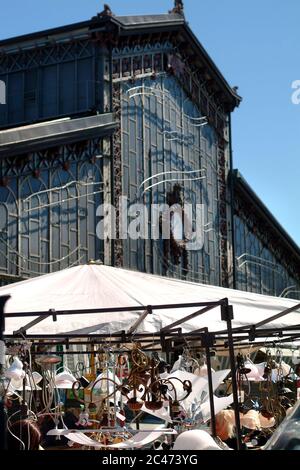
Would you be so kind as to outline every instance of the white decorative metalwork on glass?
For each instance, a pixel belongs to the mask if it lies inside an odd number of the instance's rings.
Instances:
[[[77,189],[83,187],[88,187],[94,185],[99,185],[103,186],[105,184],[102,182],[88,182],[88,183],[80,181],[73,181],[68,183],[63,186],[41,191],[31,195],[24,199],[23,204],[29,201],[33,198],[39,196],[43,194],[50,194],[54,192],[70,188],[73,184]],[[77,196],[75,196],[46,204],[40,206],[27,209],[24,209],[24,212],[30,212],[46,208],[63,204],[63,203],[79,199],[82,197],[86,197],[98,194],[103,193],[103,189],[89,193],[85,194],[81,194]]]
[[[155,187],[161,184],[171,182],[197,181],[202,180],[206,178],[206,175],[202,175],[197,177],[191,178],[184,178],[186,177],[181,178],[177,177],[178,178],[173,178],[165,179],[163,180],[152,184],[143,190],[142,195],[146,192]],[[172,175],[179,174],[185,175],[192,174],[196,174],[203,173],[206,171],[202,169],[198,169],[200,170],[186,171],[182,170],[182,171],[178,170],[170,171],[163,172],[152,176],[144,180],[141,184],[139,188],[140,189],[141,189],[143,185],[147,182],[159,177],[159,176],[163,176],[168,174]]]
[[[186,118],[191,121],[191,125],[196,127],[200,127],[204,126],[208,124],[208,120],[206,116],[202,116],[194,117],[188,114],[181,110],[176,102],[173,98],[169,91],[164,89],[160,89],[156,87],[148,87],[144,85],[134,87],[127,90],[126,94],[127,93],[130,99],[135,98],[133,97],[139,96],[146,97],[153,96],[157,98],[167,98],[182,114]],[[184,109],[184,105],[190,99],[186,98],[183,102],[182,109]]]

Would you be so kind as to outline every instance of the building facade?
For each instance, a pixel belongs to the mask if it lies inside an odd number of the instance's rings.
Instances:
[[[280,225],[253,191],[238,171],[233,171],[234,204],[235,264],[235,273],[236,287],[241,290],[271,295],[300,299],[300,257],[299,248]]]
[[[0,80],[6,84],[7,97],[6,104],[0,106],[0,282],[6,283],[58,270],[91,260],[100,260],[107,264],[198,282],[278,295],[285,289],[295,284],[293,295],[300,289],[298,264],[289,262],[294,257],[283,234],[276,249],[267,237],[259,237],[252,227],[263,227],[263,219],[267,224],[268,214],[252,222],[232,168],[230,116],[241,100],[235,89],[230,87],[186,23],[180,1],[175,3],[174,9],[166,15],[123,17],[113,15],[109,8],[88,21],[0,42]],[[196,205],[202,205],[204,231],[202,246],[192,252],[171,236],[170,240],[145,238],[120,240],[100,237],[97,228],[102,215],[98,209],[102,203],[111,203],[118,209],[121,197],[126,197],[129,205],[142,204],[150,210],[152,204],[190,204],[193,208],[188,218],[192,228],[196,222]],[[282,282],[278,281],[274,270],[272,280],[255,262],[262,262],[253,256],[278,265]],[[150,234],[153,221],[150,216],[144,223]],[[117,239],[121,228],[118,220],[116,225]]]

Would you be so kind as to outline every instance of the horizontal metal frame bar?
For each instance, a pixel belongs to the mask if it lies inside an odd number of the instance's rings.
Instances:
[[[93,344],[97,340],[101,339],[110,341],[110,339],[117,338],[121,342],[128,339],[131,343],[133,336],[135,340],[136,339],[144,339],[149,342],[154,338],[161,339],[161,333],[136,333],[133,335],[127,335],[125,331],[120,333],[114,333],[110,335],[106,333],[104,334],[57,334],[25,335],[20,339],[33,340],[45,340],[49,339],[58,340],[60,339],[66,341],[70,339],[77,339],[84,338],[89,339],[89,344]],[[3,335],[7,341],[9,339],[14,340],[19,339],[19,338],[11,334],[9,335]],[[177,333],[175,332],[164,334],[166,339],[171,338]],[[176,337],[180,336],[179,332]]]
[[[189,303],[175,304],[155,305],[141,306],[127,307],[105,308],[91,309],[69,310],[58,310],[50,309],[51,313],[55,313],[56,316],[71,315],[75,315],[107,313],[130,312],[134,312],[151,309],[152,310],[161,310],[186,308],[209,307],[213,308],[215,307],[224,305],[227,299],[223,299],[215,302],[201,302]],[[49,316],[49,310],[42,312],[26,312],[10,313],[5,315],[6,318],[19,318],[23,317],[44,316]]]
[[[92,351],[65,351],[54,353],[58,356],[63,355],[88,355],[92,356],[94,354],[108,353],[106,349],[100,349],[94,352]],[[54,354],[53,352],[48,353],[46,352],[42,352],[40,353],[36,353],[31,356],[50,356]],[[119,354],[124,353],[124,349],[115,349],[117,350],[110,351],[110,353],[117,354]],[[159,350],[158,348],[154,348],[152,349],[147,349],[147,351],[151,352],[155,352]]]

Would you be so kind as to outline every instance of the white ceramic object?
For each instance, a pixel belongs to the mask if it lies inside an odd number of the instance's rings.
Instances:
[[[200,450],[221,450],[221,449],[210,435],[206,431],[200,430],[193,430],[184,432],[178,436],[174,444],[173,450],[191,450],[195,451]]]

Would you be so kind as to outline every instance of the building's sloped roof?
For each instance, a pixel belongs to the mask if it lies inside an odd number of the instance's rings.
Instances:
[[[138,26],[147,28],[151,25],[159,27],[171,25],[184,25],[186,22],[183,16],[178,14],[170,13],[169,14],[151,15],[118,16],[97,16],[87,21],[71,24],[45,30],[39,31],[24,35],[8,38],[9,39],[0,40],[0,48],[21,43],[30,42],[43,38],[67,33],[88,32],[92,29],[94,29],[96,24],[99,25],[110,22],[120,26],[125,29],[138,27]]]
[[[69,38],[87,37],[92,32],[105,31],[108,24],[114,25],[122,36],[144,33],[178,31],[181,35],[181,41],[191,45],[191,53],[200,58],[205,64],[211,75],[225,95],[231,109],[239,105],[241,99],[233,88],[228,83],[216,65],[201,44],[188,25],[183,15],[171,12],[167,14],[151,15],[123,16],[98,15],[87,21],[25,35],[0,41],[0,52],[10,52],[17,51],[21,48],[37,47],[39,45],[44,45],[53,39],[58,40],[63,40]]]

